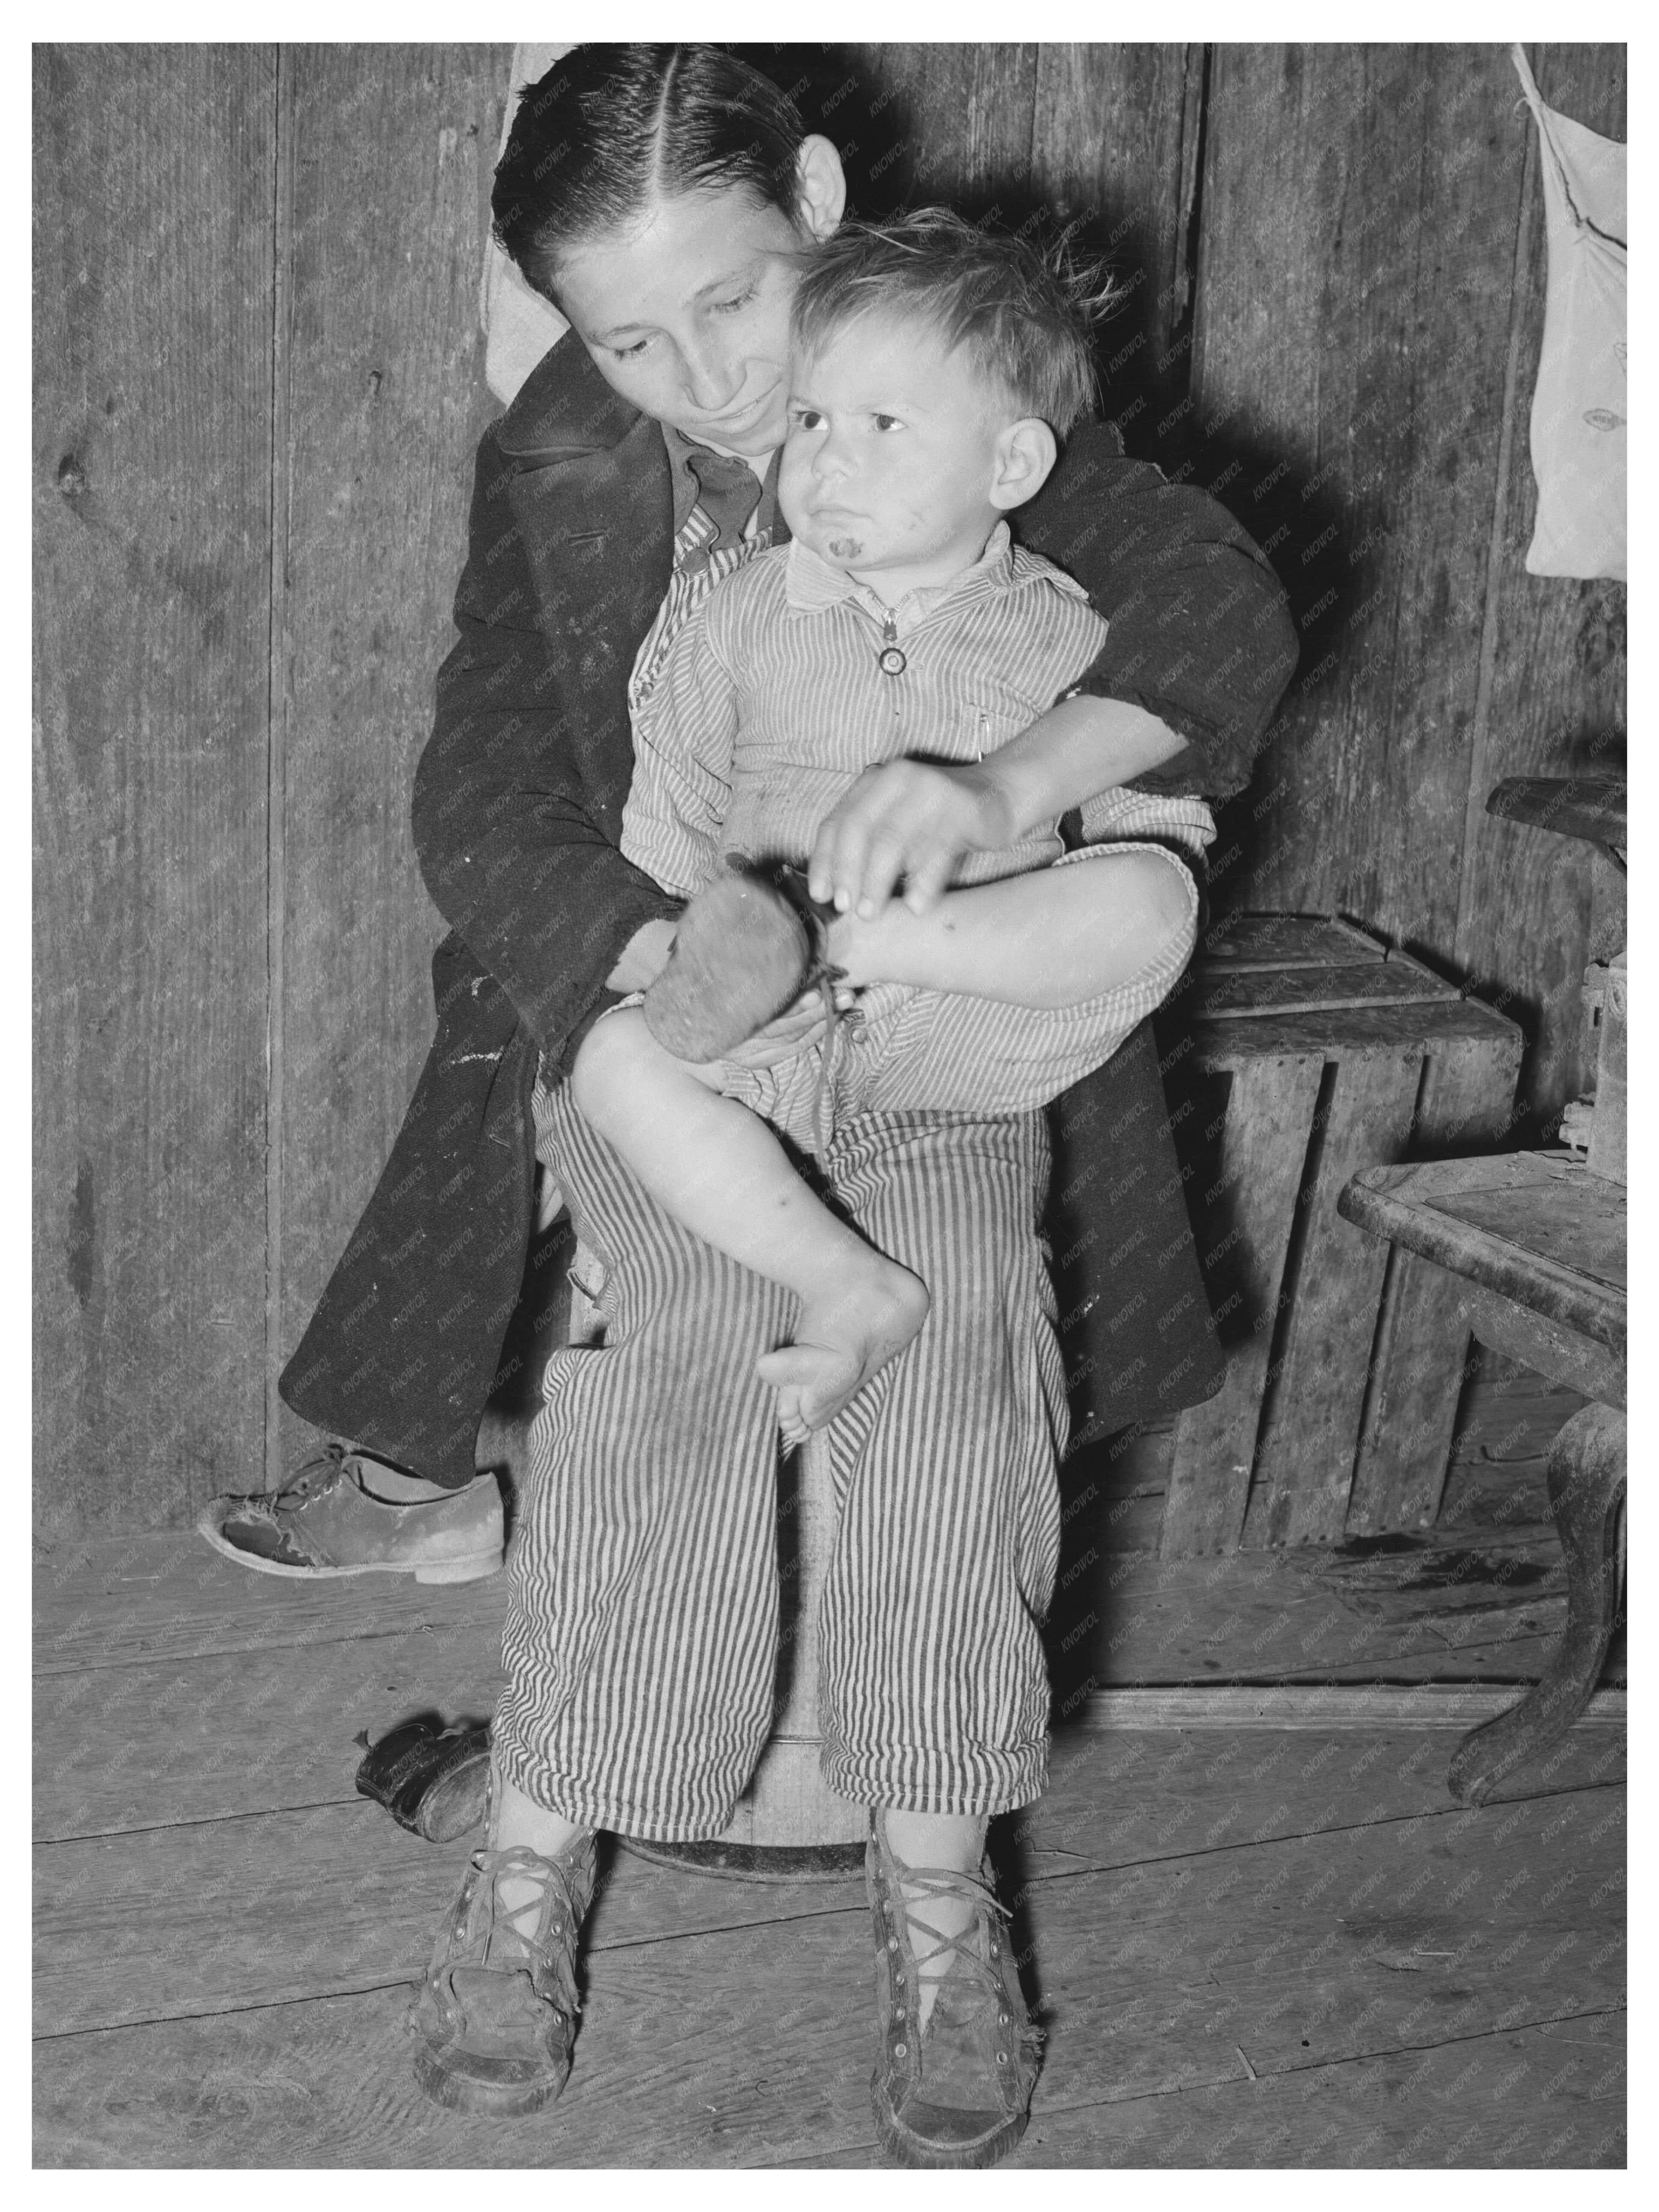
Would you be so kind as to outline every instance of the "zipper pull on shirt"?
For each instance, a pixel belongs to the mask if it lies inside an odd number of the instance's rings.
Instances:
[[[895,678],[903,673],[908,665],[906,656],[898,644],[896,614],[890,609],[884,615],[883,632],[883,646],[878,656],[878,665],[884,674]]]

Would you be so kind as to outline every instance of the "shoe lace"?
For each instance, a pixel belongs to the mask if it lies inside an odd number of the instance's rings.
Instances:
[[[900,1893],[906,1911],[908,1940],[919,1972],[944,1958],[945,1962],[937,1978],[942,1983],[947,1976],[958,1988],[965,1979],[983,1996],[1002,2007],[1006,1991],[999,1966],[976,1948],[981,1929],[1012,1923],[1012,1914],[984,1881],[958,1870],[939,1868],[915,1868],[906,1865],[900,1873]],[[949,1898],[969,1900],[974,1914],[965,1928],[955,1934],[943,1934],[914,1917],[916,1905]],[[935,1936],[932,1948],[923,1951],[916,1947],[920,1935]]]
[[[330,1443],[285,1477],[273,1495],[273,1499],[307,1496],[333,1480],[343,1466],[349,1452],[345,1445],[337,1441]]]
[[[480,1964],[511,1971],[518,1966],[532,1967],[538,1960],[551,1966],[574,2008],[574,1952],[586,1904],[583,1879],[576,1865],[563,1854],[551,1860],[524,1845],[480,1849],[472,1856],[487,1895],[479,1927],[483,1940]],[[502,1879],[532,1883],[540,1893],[509,1905],[501,1893]],[[528,1932],[521,1923],[533,1915],[532,1927]]]

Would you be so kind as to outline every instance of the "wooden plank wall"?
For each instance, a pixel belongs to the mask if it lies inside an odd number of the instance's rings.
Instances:
[[[382,1165],[431,1035],[429,955],[440,933],[414,863],[407,805],[462,553],[472,447],[488,414],[476,313],[483,214],[511,49],[493,46],[36,49],[36,956],[35,1515],[43,1533],[123,1516],[179,1522],[220,1489],[258,1486],[314,1438],[277,1405],[276,1377]]]
[[[1504,775],[1623,767],[1626,661],[1624,586],[1530,577],[1522,567],[1534,508],[1527,426],[1541,331],[1545,249],[1535,137],[1504,48],[1321,46],[1217,50],[1208,91],[1188,459],[1271,550],[1302,624],[1303,663],[1246,799],[1229,810],[1218,849],[1219,905],[1341,910],[1388,936],[1507,1012],[1528,1034],[1522,1138],[1538,1139],[1588,1081],[1578,994],[1589,939],[1590,848],[1486,817],[1485,796]],[[1625,50],[1606,45],[1530,49],[1543,98],[1605,136],[1625,137]]]
[[[511,48],[422,46],[285,47],[280,71],[290,127],[279,181],[289,292],[277,342],[289,413],[283,495],[288,556],[275,734],[284,799],[281,983],[280,1311],[271,1334],[283,1357],[297,1340],[385,1163],[432,1036],[431,952],[442,933],[418,875],[408,817],[414,764],[429,732],[434,676],[451,639],[450,607],[463,556],[473,448],[489,416],[477,319],[483,173],[493,167]],[[272,1361],[268,1405],[279,1458],[314,1447],[314,1434],[279,1403]]]
[[[34,760],[35,1000],[33,1334],[37,1520],[48,1529],[136,1511],[152,1524],[263,1461],[265,1273],[267,738],[270,675],[275,56],[268,47],[35,48]]]
[[[36,1522],[47,1532],[118,1517],[179,1522],[216,1490],[273,1478],[304,1438],[277,1404],[274,1381],[383,1161],[431,1031],[427,961],[439,931],[412,861],[405,805],[459,561],[471,445],[485,416],[475,286],[509,48],[40,48],[35,58]],[[1343,910],[1502,1005],[1529,1030],[1527,1135],[1583,1086],[1577,998],[1590,883],[1586,851],[1483,816],[1485,792],[1501,777],[1623,758],[1624,588],[1526,576],[1533,497],[1525,427],[1541,319],[1544,240],[1535,148],[1503,48],[897,46],[757,50],[842,145],[862,206],[943,198],[1017,222],[1046,205],[1115,265],[1128,296],[1102,340],[1107,398],[1133,450],[1213,487],[1272,549],[1303,625],[1304,665],[1248,795],[1224,819],[1217,903]],[[1543,96],[1611,137],[1626,134],[1621,47],[1531,49]]]

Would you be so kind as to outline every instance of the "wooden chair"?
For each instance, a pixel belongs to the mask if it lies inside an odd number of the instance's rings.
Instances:
[[[1342,1216],[1427,1265],[1422,1303],[1439,1304],[1444,1320],[1591,1400],[1558,1434],[1547,1462],[1548,1494],[1567,1565],[1568,1620],[1562,1642],[1542,1680],[1513,1707],[1468,1735],[1450,1763],[1449,1785],[1462,1802],[1480,1803],[1504,1775],[1565,1735],[1584,1708],[1601,1672],[1616,1617],[1623,1577],[1623,1509],[1626,1484],[1626,1034],[1627,975],[1623,950],[1608,963],[1594,963],[1586,978],[1586,1006],[1600,1037],[1595,1104],[1569,1110],[1562,1127],[1588,1138],[1583,1158],[1542,1152],[1368,1169],[1354,1176],[1337,1201]],[[1487,811],[1593,841],[1612,858],[1622,876],[1626,828],[1625,786],[1609,779],[1515,779],[1493,791]]]
[[[1591,1399],[1559,1432],[1547,1463],[1550,1503],[1567,1565],[1568,1622],[1561,1644],[1543,1679],[1516,1705],[1469,1733],[1453,1756],[1448,1784],[1461,1802],[1479,1803],[1510,1769],[1536,1756],[1572,1727],[1598,1680],[1614,1623],[1620,1585],[1619,1532],[1626,1483],[1626,1322],[1625,1188],[1594,1174],[1587,1164],[1553,1154],[1521,1154],[1366,1170],[1353,1178],[1338,1201],[1346,1219],[1442,1269],[1455,1282],[1458,1316],[1476,1338]]]

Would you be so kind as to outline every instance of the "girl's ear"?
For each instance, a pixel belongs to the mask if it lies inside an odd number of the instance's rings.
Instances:
[[[1017,508],[1036,496],[1054,468],[1058,457],[1057,440],[1048,424],[1037,418],[1022,418],[1000,431],[996,442],[994,475],[989,496],[994,506],[1005,511]]]
[[[846,206],[847,189],[842,162],[837,150],[825,137],[814,134],[805,138],[797,158],[798,220],[813,239],[822,242],[832,235],[840,223]]]

